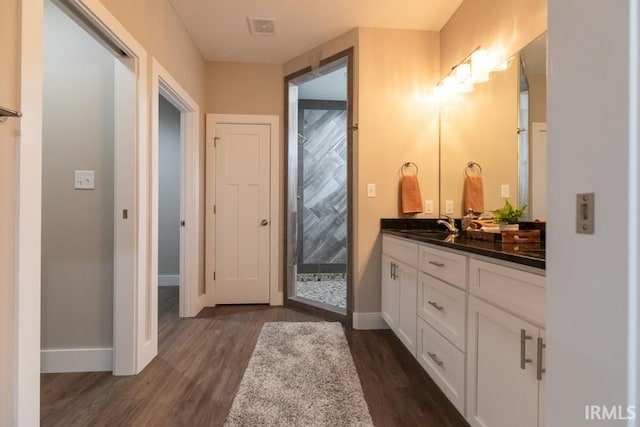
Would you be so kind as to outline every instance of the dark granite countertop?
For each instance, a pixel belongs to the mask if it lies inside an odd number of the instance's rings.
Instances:
[[[435,220],[401,219],[382,219],[381,224],[381,231],[386,234],[466,252],[472,253],[545,270],[545,248],[544,243],[528,244],[518,244],[486,241],[467,238],[463,232],[456,234],[447,233],[444,227],[435,223]]]

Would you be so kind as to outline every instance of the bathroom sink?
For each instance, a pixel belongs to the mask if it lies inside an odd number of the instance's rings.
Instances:
[[[448,231],[440,229],[417,229],[413,230],[401,230],[402,233],[420,235],[445,235],[452,234],[448,232]]]
[[[428,239],[436,240],[445,242],[454,243],[456,238],[458,237],[458,233],[451,233],[447,231],[441,230],[428,230],[401,230],[401,232],[409,236]]]

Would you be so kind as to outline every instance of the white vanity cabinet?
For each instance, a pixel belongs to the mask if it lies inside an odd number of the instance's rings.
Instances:
[[[417,357],[418,361],[463,416],[465,412],[466,324],[467,296],[466,288],[467,280],[467,256],[427,246],[419,245],[418,305],[418,342]]]
[[[382,278],[381,282],[382,286],[381,313],[385,321],[411,353],[415,356],[416,352],[417,318],[417,267],[418,245],[405,239],[399,239],[383,235]]]
[[[470,285],[467,356],[467,419],[473,427],[509,427],[513,426],[536,427],[544,425],[544,302],[544,276],[483,261],[471,259],[469,273]]]
[[[545,398],[544,337],[545,278],[542,270],[444,247],[383,235],[382,296],[382,317],[462,415],[475,427],[544,427]]]

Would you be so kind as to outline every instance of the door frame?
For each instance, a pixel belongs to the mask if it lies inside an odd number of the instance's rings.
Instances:
[[[270,305],[283,305],[283,291],[281,285],[280,259],[281,251],[279,246],[281,224],[283,220],[280,215],[280,142],[279,115],[206,114],[206,194],[205,198],[206,241],[205,251],[206,255],[205,280],[208,298],[208,305],[216,305],[214,276],[216,256],[215,252],[216,230],[214,209],[216,197],[215,190],[216,178],[215,161],[215,129],[217,124],[231,124],[266,125],[270,126],[270,260],[269,284],[270,292]]]
[[[21,1],[19,5],[21,23],[20,36],[20,89],[21,109],[24,116],[20,121],[17,167],[16,258],[15,290],[16,296],[15,304],[14,403],[13,418],[16,426],[38,425],[40,420],[40,380],[41,264],[42,172],[43,58],[43,2]],[[67,0],[83,17],[129,55],[135,66],[135,93],[131,94],[135,102],[136,177],[131,189],[136,203],[132,206],[135,234],[132,286],[114,286],[114,313],[113,374],[127,375],[139,373],[146,364],[138,349],[138,327],[143,321],[147,303],[139,297],[147,280],[148,212],[146,196],[148,192],[148,141],[147,52],[106,8],[99,0]]]
[[[200,294],[198,276],[200,264],[198,253],[200,229],[200,184],[199,180],[200,168],[198,159],[200,132],[200,107],[186,91],[159,62],[156,58],[151,58],[152,87],[151,92],[151,144],[150,149],[151,161],[150,170],[151,174],[150,193],[150,242],[149,279],[145,297],[149,304],[145,321],[146,325],[141,332],[145,337],[144,350],[155,356],[157,352],[158,318],[158,250],[159,180],[159,96],[161,95],[173,105],[180,113],[180,220],[185,221],[185,226],[181,228],[180,236],[179,285],[179,317],[195,317],[205,304],[205,296]]]
[[[288,221],[284,220],[283,254],[282,264],[283,272],[284,306],[319,316],[345,323],[349,327],[353,326],[354,296],[355,247],[354,242],[355,235],[354,224],[355,207],[354,188],[354,131],[358,129],[354,124],[354,70],[354,48],[350,47],[320,61],[320,68],[346,57],[347,81],[347,184],[347,270],[346,274],[347,286],[347,304],[346,315],[342,315],[336,312],[293,300],[288,299],[288,267],[287,263]],[[285,108],[284,119],[284,159],[288,159],[290,130],[289,123],[291,118],[289,92],[289,83],[296,78],[309,74],[314,71],[311,66],[303,68],[284,77],[284,104]],[[285,161],[284,176],[282,187],[284,192],[283,197],[284,217],[288,216],[287,210],[289,194],[288,189],[289,171]]]

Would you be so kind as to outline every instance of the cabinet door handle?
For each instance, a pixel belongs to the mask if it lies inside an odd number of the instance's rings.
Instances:
[[[393,277],[391,277],[395,280],[399,278],[398,277],[397,273],[398,265],[395,263],[393,263]]]
[[[428,301],[428,304],[432,306],[438,310],[441,311],[445,310],[443,309],[445,308],[437,303],[438,302],[433,301]]]
[[[531,340],[532,336],[527,335],[525,329],[521,329],[520,332],[520,345],[521,351],[520,366],[524,371],[526,363],[531,363],[534,362],[530,359],[526,358],[526,340]]]
[[[390,261],[390,279],[394,279],[394,263]]]
[[[427,353],[430,357],[435,362],[437,366],[442,367],[444,362],[438,359],[436,354],[435,353],[427,352]]]
[[[537,343],[537,378],[539,381],[542,380],[542,374],[546,372],[546,370],[542,367],[543,349],[547,347],[544,343],[543,338],[539,337],[538,336]]]
[[[428,261],[429,264],[439,267],[444,267],[445,265],[446,264],[435,261]]]

